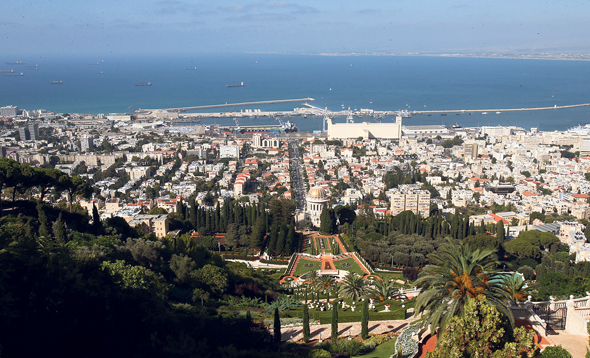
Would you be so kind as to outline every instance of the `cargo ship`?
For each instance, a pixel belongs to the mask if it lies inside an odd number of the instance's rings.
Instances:
[[[4,74],[5,73],[14,73],[14,70],[0,70],[0,73]]]
[[[50,84],[63,84],[63,81],[51,81]]]
[[[297,126],[293,123],[289,121],[285,121],[283,125],[283,131],[287,133],[296,132],[298,131]]]
[[[143,82],[141,83],[136,83],[135,86],[150,86],[152,85],[151,82],[143,83]]]
[[[239,84],[231,84],[225,85],[228,87],[244,87],[244,83],[242,82]]]
[[[8,65],[24,65],[27,63],[20,61],[16,61],[12,62],[4,62]]]
[[[24,76],[24,73],[20,72],[21,73],[10,72],[12,73],[4,73],[3,76]]]
[[[195,68],[184,68],[184,70],[197,70],[197,67],[193,67]]]

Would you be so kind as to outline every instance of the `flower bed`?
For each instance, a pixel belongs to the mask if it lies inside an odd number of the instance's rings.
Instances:
[[[402,331],[397,339],[395,346],[395,350],[392,354],[396,354],[401,346],[402,356],[404,358],[412,358],[416,356],[419,350],[419,341],[412,339],[412,336],[417,335],[422,328],[423,322],[418,322],[409,326]]]

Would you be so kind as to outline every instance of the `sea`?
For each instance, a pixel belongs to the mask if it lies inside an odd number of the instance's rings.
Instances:
[[[293,99],[310,97],[316,99],[309,104],[332,111],[369,109],[380,110],[466,110],[459,114],[422,114],[403,119],[404,125],[460,125],[464,127],[481,126],[518,126],[527,129],[535,127],[542,131],[566,130],[579,124],[590,123],[590,107],[536,111],[469,114],[469,110],[508,108],[548,107],[586,103],[590,103],[590,61],[421,56],[331,56],[256,54],[201,54],[193,56],[161,56],[93,57],[85,56],[0,58],[0,70],[11,70],[24,76],[0,76],[0,106],[15,105],[22,109],[41,109],[61,113],[125,113],[139,109],[169,108],[257,101]],[[284,103],[205,110],[201,112],[259,109],[263,111],[289,111],[303,103]],[[322,116],[287,118],[298,126],[299,131],[313,131],[322,129]],[[241,125],[277,124],[273,118],[238,118]],[[204,118],[200,124],[234,125],[233,119]],[[346,117],[336,117],[335,122],[344,122]],[[226,87],[243,82],[244,87]],[[373,121],[365,117],[354,121]],[[152,86],[136,86],[148,82]],[[389,116],[381,121],[393,121]],[[18,60],[25,64],[12,64]],[[63,84],[50,84],[59,80]]]

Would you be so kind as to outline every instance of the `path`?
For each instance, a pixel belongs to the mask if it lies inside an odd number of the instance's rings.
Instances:
[[[567,334],[564,332],[560,332],[554,336],[553,334],[545,337],[552,345],[560,345],[569,352],[572,356],[572,358],[586,358],[586,350],[588,346],[588,337],[580,335],[575,335]]]
[[[394,332],[399,332],[406,327],[416,319],[413,315],[411,317],[405,320],[371,321],[370,320],[368,326],[370,334],[380,334]],[[360,335],[361,331],[361,322],[353,322],[349,323],[339,323],[338,325],[339,337],[343,338],[348,337],[350,331],[350,336],[354,337]],[[314,325],[310,326],[310,340],[318,340],[321,334],[322,341],[323,340],[329,339],[331,335],[331,324],[325,324],[321,325]],[[295,341],[299,341],[303,339],[302,327],[283,327],[281,330],[281,338],[285,341],[291,339]]]

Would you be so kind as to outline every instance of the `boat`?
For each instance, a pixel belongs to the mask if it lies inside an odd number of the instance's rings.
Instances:
[[[501,114],[501,112],[500,111],[496,111],[496,114]]]
[[[195,68],[184,68],[184,70],[197,70],[197,67],[193,67]]]
[[[287,121],[283,123],[283,128],[284,132],[289,133],[293,132],[297,132],[297,126],[293,123],[289,121]]]
[[[568,132],[571,133],[586,134],[590,134],[590,124],[587,124],[583,125],[579,125],[575,127],[571,128],[568,129]]]
[[[61,81],[51,81],[50,84],[63,84],[63,81],[59,80]]]
[[[0,73],[4,74],[5,73],[12,73],[15,71],[13,70],[0,70]]]
[[[24,76],[24,73],[20,72],[21,73],[10,72],[12,73],[6,73],[2,75],[4,76]]]
[[[482,115],[486,115],[489,113],[487,112],[482,112]]]
[[[151,82],[143,83],[143,82],[141,83],[136,83],[135,86],[150,86],[152,85]]]
[[[103,74],[103,72],[101,71],[99,72],[94,72],[94,74]]]
[[[462,128],[462,126],[458,124],[455,124],[450,127],[453,129],[457,129]]]
[[[441,116],[447,116],[447,114],[445,113],[441,113]]]
[[[244,87],[244,83],[242,82],[239,84],[229,84],[225,86],[227,87]]]
[[[24,65],[27,63],[20,61],[15,61],[11,62],[4,62],[8,65]]]

